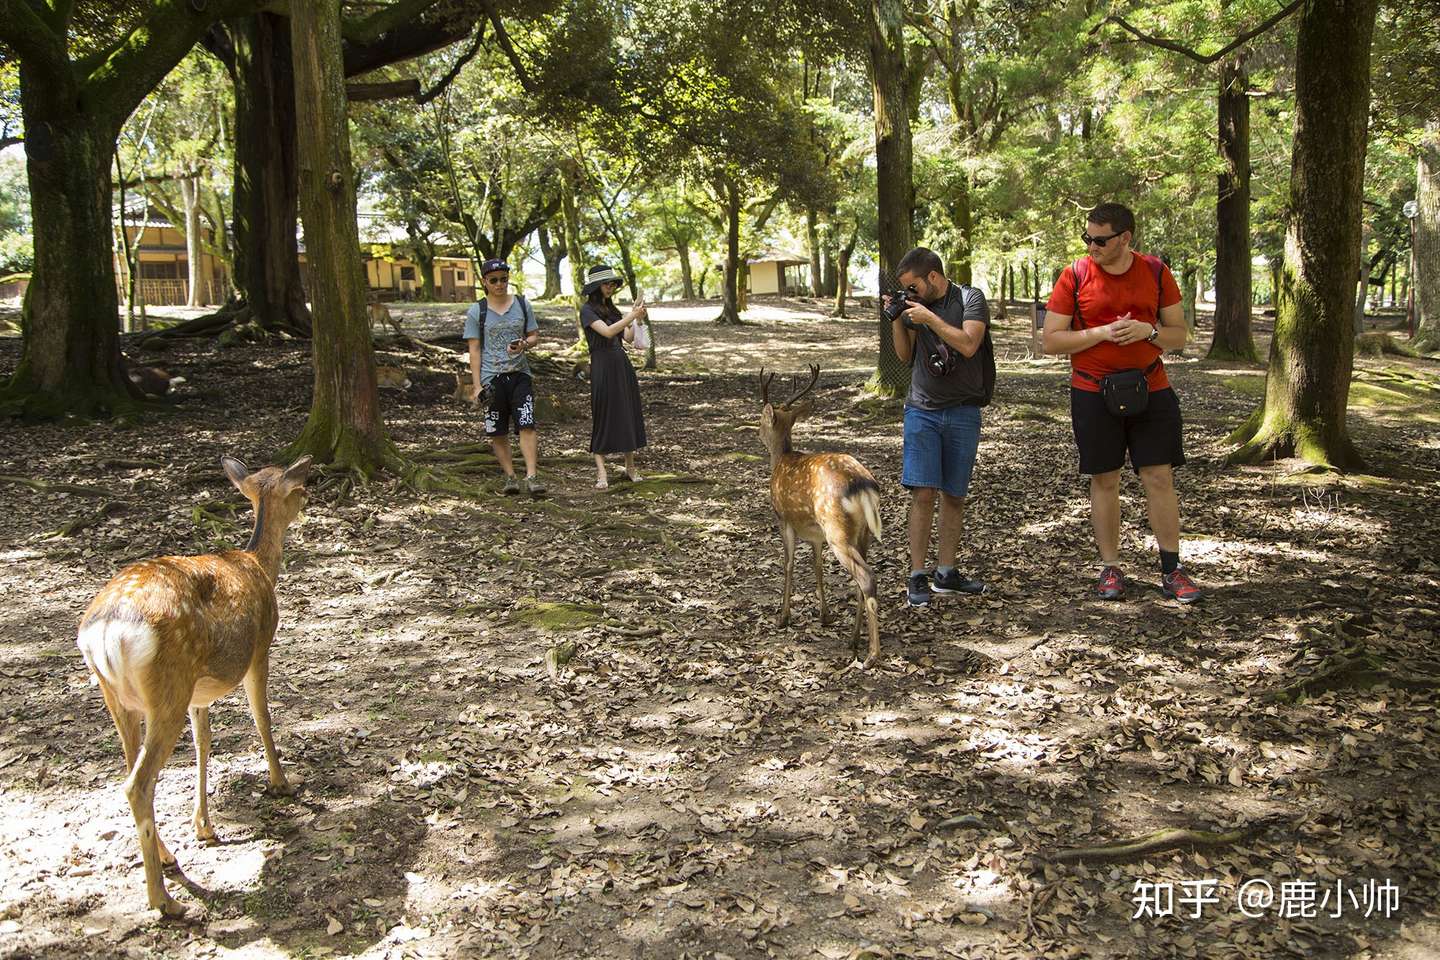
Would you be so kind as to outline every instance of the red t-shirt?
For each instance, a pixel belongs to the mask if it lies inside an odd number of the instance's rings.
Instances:
[[[1121,275],[1111,275],[1091,260],[1085,264],[1079,296],[1081,330],[1102,326],[1127,313],[1134,319],[1158,325],[1158,308],[1180,303],[1181,294],[1169,268],[1161,264],[1158,306],[1156,277],[1150,264],[1140,254],[1135,254],[1130,269]],[[1079,373],[1084,372],[1098,379],[1111,373],[1128,369],[1146,369],[1164,353],[1157,345],[1143,341],[1123,346],[1107,341],[1103,341],[1071,355],[1073,387],[1099,393],[1100,385]],[[1055,284],[1047,308],[1049,312],[1075,317],[1076,312],[1074,292],[1075,274],[1073,265],[1064,268]],[[1165,389],[1170,385],[1162,362],[1146,377],[1150,391]]]

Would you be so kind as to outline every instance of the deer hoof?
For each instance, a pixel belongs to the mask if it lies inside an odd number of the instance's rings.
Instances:
[[[210,823],[200,823],[195,825],[195,833],[196,839],[209,845],[213,845],[218,843],[218,836]]]
[[[188,920],[189,912],[185,906],[167,895],[160,904],[155,905],[165,919],[179,921]]]
[[[297,786],[287,781],[282,780],[279,784],[271,783],[266,787],[266,791],[270,796],[285,797],[293,797],[297,792]]]

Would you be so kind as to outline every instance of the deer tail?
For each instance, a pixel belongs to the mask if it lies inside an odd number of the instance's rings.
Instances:
[[[881,540],[881,522],[879,509],[880,501],[878,485],[874,479],[867,475],[854,477],[850,482],[842,499],[842,504],[847,513],[853,516],[858,514],[868,528],[872,538],[876,541]]]

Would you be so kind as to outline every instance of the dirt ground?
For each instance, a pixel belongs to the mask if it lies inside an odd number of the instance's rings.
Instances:
[[[1436,957],[1439,831],[1440,362],[1389,357],[1360,359],[1350,425],[1377,473],[1344,477],[1223,466],[1227,434],[1258,400],[1262,367],[1198,362],[1204,344],[1169,364],[1187,416],[1187,465],[1178,473],[1186,563],[1211,595],[1191,609],[1162,598],[1137,483],[1126,479],[1124,556],[1135,587],[1124,602],[1095,601],[1086,486],[1075,470],[1063,364],[1029,357],[1024,321],[998,320],[999,392],[986,417],[960,562],[991,591],[906,607],[900,406],[861,393],[874,358],[874,321],[835,321],[797,303],[757,305],[743,329],[713,326],[714,305],[656,308],[660,370],[640,376],[652,445],[640,457],[647,480],[594,491],[586,383],[542,377],[550,401],[540,437],[549,499],[503,498],[493,468],[470,473],[476,497],[416,496],[392,481],[318,494],[288,538],[269,691],[280,752],[302,791],[288,800],[265,794],[265,763],[242,695],[216,702],[210,784],[219,845],[198,844],[188,823],[196,773],[188,735],[160,778],[159,826],[185,873],[170,885],[196,918],[164,923],[147,906],[117,736],[73,643],[79,612],[121,565],[143,557],[243,545],[252,517],[217,465],[225,452],[261,466],[299,433],[312,389],[307,346],[181,344],[162,359],[184,382],[174,409],[137,424],[0,425],[0,956],[9,957],[1123,957]],[[882,593],[882,661],[867,671],[849,667],[850,593],[833,560],[825,573],[839,622],[821,627],[803,546],[791,626],[776,628],[782,557],[766,494],[768,464],[757,434],[759,367],[795,372],[822,363],[817,416],[796,430],[798,447],[854,452],[881,480],[885,537],[872,556]],[[389,353],[413,384],[386,397],[386,421],[405,455],[461,467],[480,426],[433,355]],[[1061,853],[1169,828],[1225,833],[1221,842],[1111,858],[1054,859]],[[407,330],[454,334],[457,316],[433,307],[392,306]],[[559,309],[543,309],[545,335],[561,345],[572,335]],[[14,369],[19,343],[0,338],[0,377]],[[546,653],[571,641],[576,652],[551,675]]]

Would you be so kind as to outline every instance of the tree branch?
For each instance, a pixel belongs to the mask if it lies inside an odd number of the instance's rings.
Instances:
[[[346,83],[346,97],[349,102],[361,102],[403,98],[418,98],[420,91],[419,81],[414,78],[374,83]]]
[[[478,52],[484,40],[485,31],[483,24],[477,27],[474,39],[469,49],[460,56],[448,72],[428,91],[416,95],[416,102],[423,105],[438,97],[453,81],[461,70]]]
[[[19,0],[0,0],[0,41],[11,48],[22,59],[33,65],[42,63],[48,71],[57,71],[63,69],[65,61],[63,41],[29,3]]]
[[[1179,42],[1146,34],[1117,15],[1107,16],[1090,31],[1092,36],[1107,23],[1115,23],[1144,43],[1178,53],[1202,65],[1215,63],[1256,36],[1267,31],[1300,7],[1306,0],[1292,0],[1289,4],[1253,29],[1239,36],[1216,52],[1207,55],[1203,55]]]
[[[491,0],[483,0],[483,4],[490,22],[495,32],[495,37],[503,52],[516,72],[517,78],[523,90],[528,93],[535,93],[535,88],[526,66],[522,61]]]

